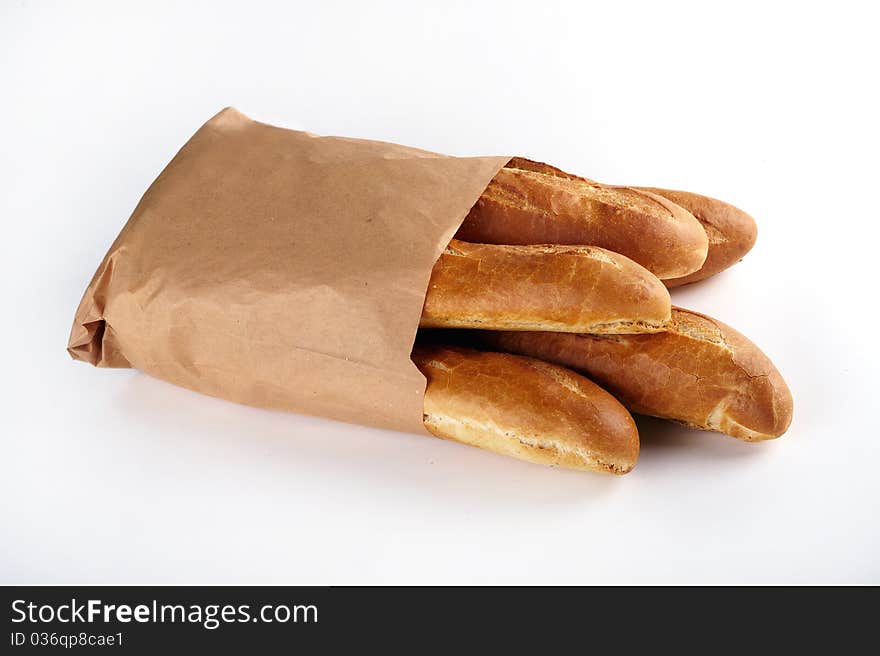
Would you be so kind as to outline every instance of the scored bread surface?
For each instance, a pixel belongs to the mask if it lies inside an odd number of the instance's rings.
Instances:
[[[623,406],[609,394],[587,379],[562,367],[528,358],[499,353],[488,353],[464,348],[419,344],[413,350],[413,361],[427,379],[424,410],[425,427],[434,435],[536,463],[573,469],[601,471],[618,474],[626,473],[635,466],[639,451],[638,435],[632,418]]]
[[[536,357],[567,366],[584,373],[609,391],[633,412],[674,420],[694,427],[723,433],[748,441],[771,439],[785,433],[792,419],[793,401],[787,385],[769,358],[739,332],[712,318],[687,310],[674,307],[667,331],[653,335],[599,336],[553,333],[484,332],[480,338],[488,345],[505,351]]]
[[[665,284],[671,288],[702,280],[726,269],[740,261],[754,245],[757,235],[757,225],[749,214],[730,204],[713,198],[689,192],[649,187],[625,187],[632,190],[647,192],[666,199],[689,212],[700,222],[708,238],[708,247],[706,259],[700,269],[683,277],[664,279]],[[594,185],[601,184],[594,181],[571,174],[547,164],[518,157],[509,161],[505,168],[517,169]]]
[[[668,291],[657,277],[624,256],[596,247],[561,246],[509,246],[474,244],[453,240],[434,265],[419,326],[429,328],[478,328],[498,330],[532,330],[605,333],[655,332],[663,329],[669,319],[671,305]]]
[[[456,236],[463,241],[497,244],[569,244],[598,246],[627,256],[662,278],[680,277],[698,271],[707,257],[708,239],[699,221],[683,208],[667,200],[639,190],[606,186],[574,176],[565,177],[521,169],[504,167],[498,172],[469,213]]]
[[[713,198],[689,192],[673,190],[649,188],[638,188],[641,190],[658,194],[683,207],[693,214],[701,222],[709,240],[709,245],[707,258],[700,270],[683,277],[665,280],[667,287],[675,287],[699,281],[721,272],[740,261],[754,246],[757,236],[757,226],[755,221],[749,214],[730,204]]]

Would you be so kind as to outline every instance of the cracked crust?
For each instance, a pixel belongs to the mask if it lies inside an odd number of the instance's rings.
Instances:
[[[708,238],[699,221],[687,211],[669,200],[641,190],[603,185],[576,176],[516,168],[509,165],[498,172],[469,213],[456,236],[463,241],[494,244],[582,244],[599,246],[629,257],[661,278],[678,278],[699,270],[707,256]],[[551,170],[559,171],[545,165],[539,165]]]
[[[653,274],[624,256],[595,247],[542,245],[528,246],[511,246],[472,244],[453,240],[433,268],[420,323],[422,328],[481,328],[485,329],[578,332],[605,334],[654,332],[662,330],[669,319],[671,305],[668,291]]]
[[[787,385],[770,360],[752,343],[737,331],[710,317],[684,309],[673,308],[671,321],[666,331],[655,335],[601,336],[541,333],[485,333],[481,338],[485,343],[501,350],[536,357],[581,371],[612,393],[633,412],[669,419],[697,428],[724,433],[748,441],[771,439],[783,435],[792,421],[793,401]]]
[[[572,469],[624,474],[635,466],[639,450],[637,429],[627,410],[614,398],[588,379],[562,367],[525,357],[453,347],[417,344],[411,358],[427,379],[424,410],[425,427],[434,435],[536,463]]]

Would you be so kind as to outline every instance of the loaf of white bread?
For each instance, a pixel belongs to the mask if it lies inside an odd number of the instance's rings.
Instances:
[[[584,374],[610,392],[633,412],[673,420],[694,428],[724,433],[748,441],[766,440],[782,435],[791,423],[794,402],[788,386],[769,358],[746,337],[718,320],[690,310],[673,307],[671,322],[664,332],[655,334],[606,336],[542,332],[481,332],[478,339],[485,347],[537,358],[568,367]]]
[[[558,176],[508,165],[500,170],[466,217],[456,236],[460,240],[478,243],[503,244],[553,244],[592,245],[625,255],[649,270],[661,279],[677,278],[692,274],[702,267],[707,257],[709,242],[707,234],[696,217],[680,206],[652,192],[607,186],[579,178]]]
[[[671,303],[668,291],[653,274],[626,257],[597,247],[583,246],[509,246],[474,244],[453,240],[435,264],[428,287],[420,323],[423,328],[478,328],[494,330],[536,330],[609,334],[655,332],[663,329],[670,318]]]
[[[433,344],[416,344],[411,358],[427,380],[424,405],[424,423],[429,432],[439,437],[464,443],[531,462],[571,469],[598,471],[617,474],[627,473],[635,466],[639,451],[638,433],[630,414],[614,397],[589,380],[563,367],[531,358]]]
[[[617,223],[620,215],[603,210],[602,206],[588,200],[599,194],[598,190],[615,190],[622,195],[615,198],[624,198],[627,191],[647,193],[653,198],[665,199],[689,213],[701,224],[707,239],[707,251],[705,260],[699,268],[687,274],[671,276],[655,266],[652,270],[671,288],[705,279],[728,268],[742,259],[754,245],[757,235],[757,224],[750,215],[729,203],[691,192],[648,187],[626,187],[605,185],[567,172],[547,164],[518,157],[510,160],[505,168],[512,172],[527,171],[543,181],[543,186],[552,185],[548,178],[564,179],[570,194],[581,195],[580,205],[592,212],[592,223],[603,227],[605,232],[624,242],[621,252],[626,254],[631,250],[633,259],[642,263],[653,262],[658,255],[652,252],[653,248],[664,249],[663,236],[676,237],[653,225],[654,221],[644,213],[630,218],[655,231],[659,231],[661,239],[657,240],[651,232],[629,231]],[[567,204],[558,205],[554,197],[552,202],[541,206],[544,223],[566,225],[571,219],[567,214]],[[502,213],[493,211],[494,205],[487,200],[484,205],[472,211],[480,221],[491,224],[496,221],[502,228],[509,225]],[[534,196],[536,192],[529,187],[532,183],[521,181],[520,187],[526,186],[521,196]],[[649,256],[636,255],[638,246],[649,250]],[[541,225],[534,215],[525,223]],[[490,185],[486,195],[495,193]],[[574,217],[582,222],[587,220],[582,217]]]

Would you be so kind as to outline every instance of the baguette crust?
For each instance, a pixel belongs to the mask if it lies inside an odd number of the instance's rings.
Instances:
[[[608,390],[633,412],[669,419],[697,428],[724,433],[749,442],[779,437],[788,429],[792,418],[793,402],[789,388],[769,359],[752,343],[737,331],[714,319],[688,310],[674,308],[667,332],[651,335],[638,335],[609,337],[552,333],[484,333],[481,340],[500,350],[527,355],[570,367],[585,374]]]
[[[479,328],[495,330],[517,330],[579,332],[606,334],[657,332],[664,328],[670,317],[671,304],[668,291],[654,275],[628,258],[596,247],[560,246],[509,246],[474,244],[453,240],[438,260],[433,269],[420,322],[422,328]]]
[[[529,171],[572,180],[578,180],[593,184],[601,184],[585,177],[575,175],[548,164],[519,157],[514,157],[504,166],[507,168]]]
[[[708,239],[699,221],[684,209],[651,193],[625,188],[609,187],[571,176],[562,177],[514,168],[502,168],[473,207],[456,235],[458,239],[472,242],[498,244],[561,244],[594,245],[628,256],[661,278],[678,278],[699,270],[707,257]]]
[[[757,236],[757,226],[755,220],[747,213],[734,206],[719,200],[693,193],[682,191],[651,188],[638,188],[639,190],[659,195],[688,210],[699,220],[707,234],[709,241],[709,246],[707,258],[701,269],[684,277],[665,280],[664,283],[671,288],[699,281],[721,272],[740,261],[754,246]]]
[[[702,225],[708,237],[708,252],[705,262],[699,270],[683,277],[663,280],[665,284],[671,288],[699,281],[721,272],[740,261],[753,247],[757,237],[757,224],[750,215],[734,206],[713,198],[689,192],[648,187],[632,187],[632,189],[651,193],[666,199],[690,212]],[[517,157],[510,160],[506,168],[520,169],[571,180],[579,180],[586,183],[598,184],[547,164]]]
[[[411,358],[427,379],[424,409],[424,425],[434,436],[476,446],[501,454],[541,464],[572,469],[624,474],[635,466],[639,450],[638,433],[631,416],[617,400],[589,380],[564,368],[529,358],[447,346],[416,345]]]

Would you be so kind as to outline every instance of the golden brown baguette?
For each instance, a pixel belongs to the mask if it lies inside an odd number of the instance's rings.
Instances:
[[[580,470],[592,470],[620,474],[628,473],[635,466],[639,450],[638,433],[632,418],[624,407],[609,394],[587,379],[565,368],[529,358],[439,345],[417,344],[412,353],[413,361],[427,379],[424,407],[424,426],[435,436],[476,446],[498,453],[541,464]]]
[[[420,323],[421,328],[479,328],[497,330],[530,330],[584,332],[604,334],[655,332],[663,329],[669,319],[671,306],[668,291],[653,274],[624,256],[595,247],[559,246],[509,246],[474,244],[453,240],[433,268]]]
[[[771,439],[784,433],[792,420],[793,402],[789,389],[774,365],[755,345],[738,332],[714,319],[688,310],[674,308],[667,332],[650,335],[609,336],[516,332],[483,333],[480,338],[482,342],[497,349],[547,360],[582,372],[611,392],[631,411],[677,421],[696,428],[720,432],[748,441]]]
[[[634,189],[656,194],[682,207],[693,215],[702,225],[708,237],[708,252],[706,260],[699,270],[684,277],[663,280],[671,288],[705,279],[728,268],[742,259],[754,245],[757,235],[757,225],[750,215],[734,206],[716,199],[689,192],[648,187],[635,187]],[[519,169],[591,184],[600,184],[568,173],[550,165],[521,158],[514,158],[507,164],[508,168]]]
[[[614,188],[571,176],[565,177],[507,167],[498,172],[469,213],[455,237],[464,241],[495,244],[558,244],[593,245],[626,255],[661,278],[678,278],[699,270],[707,256],[708,238],[699,221],[683,208],[656,194],[627,188]]]
[[[747,213],[732,205],[716,199],[689,192],[654,188],[638,188],[644,191],[656,193],[685,208],[699,220],[707,234],[709,242],[707,258],[701,269],[684,277],[664,280],[665,284],[671,288],[699,281],[721,272],[740,261],[754,246],[757,236],[757,227],[754,219]]]

